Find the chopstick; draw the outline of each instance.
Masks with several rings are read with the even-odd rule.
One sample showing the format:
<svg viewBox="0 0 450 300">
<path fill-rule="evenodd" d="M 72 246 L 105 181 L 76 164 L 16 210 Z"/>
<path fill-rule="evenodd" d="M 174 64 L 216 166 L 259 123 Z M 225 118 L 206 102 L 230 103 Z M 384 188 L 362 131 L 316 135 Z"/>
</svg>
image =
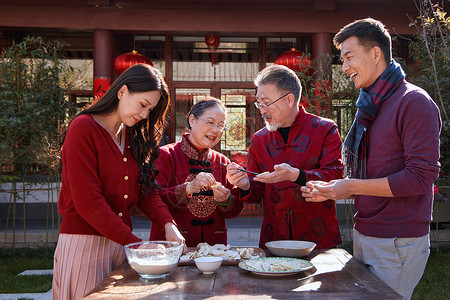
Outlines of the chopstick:
<svg viewBox="0 0 450 300">
<path fill-rule="evenodd" d="M 243 167 L 239 167 L 238 169 L 237 167 L 237 170 L 245 172 L 256 175 L 258 175 L 260 174 L 255 172 L 249 171 L 248 170 L 241 168 Z M 222 163 L 221 164 L 222 166 L 226 167 L 229 165 Z"/>
</svg>

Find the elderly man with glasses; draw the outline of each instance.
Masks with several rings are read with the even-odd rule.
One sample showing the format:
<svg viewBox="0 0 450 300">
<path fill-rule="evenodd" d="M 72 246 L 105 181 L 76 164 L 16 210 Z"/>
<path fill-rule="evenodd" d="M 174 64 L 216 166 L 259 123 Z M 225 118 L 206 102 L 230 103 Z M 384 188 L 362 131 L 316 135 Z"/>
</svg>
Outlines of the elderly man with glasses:
<svg viewBox="0 0 450 300">
<path fill-rule="evenodd" d="M 331 200 L 320 203 L 305 202 L 300 189 L 308 181 L 316 179 L 329 180 L 342 178 L 343 170 L 341 155 L 342 142 L 336 124 L 332 121 L 309 113 L 299 104 L 301 93 L 301 83 L 293 71 L 283 66 L 273 65 L 262 70 L 255 79 L 255 84 L 258 88 L 256 106 L 260 111 L 266 126 L 253 135 L 249 151 L 248 170 L 261 174 L 256 176 L 240 171 L 238 165 L 233 163 L 227 167 L 227 177 L 230 182 L 240 188 L 241 201 L 248 203 L 256 203 L 263 202 L 264 214 L 259 243 L 261 248 L 266 248 L 265 243 L 274 240 L 305 240 L 313 242 L 321 249 L 334 247 L 341 243 L 340 233 L 336 216 L 335 205 Z"/>
</svg>

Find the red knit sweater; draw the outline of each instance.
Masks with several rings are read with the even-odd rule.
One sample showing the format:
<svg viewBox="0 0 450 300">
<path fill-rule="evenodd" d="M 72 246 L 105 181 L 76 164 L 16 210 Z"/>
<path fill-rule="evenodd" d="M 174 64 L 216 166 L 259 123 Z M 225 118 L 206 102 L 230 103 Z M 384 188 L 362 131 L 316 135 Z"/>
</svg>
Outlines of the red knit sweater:
<svg viewBox="0 0 450 300">
<path fill-rule="evenodd" d="M 140 173 L 136 162 L 132 155 L 128 133 L 126 136 L 124 153 L 122 154 L 108 132 L 89 115 L 82 115 L 73 120 L 68 129 L 62 152 L 62 184 L 58 204 L 58 210 L 62 217 L 60 233 L 73 234 L 100 235 L 123 245 L 142 240 L 132 234 L 132 223 L 129 210 L 136 205 L 151 221 L 161 226 L 174 221 L 167 207 L 162 201 L 157 192 L 152 190 L 146 196 L 141 192 L 139 183 Z"/>
<path fill-rule="evenodd" d="M 387 177 L 394 197 L 355 196 L 355 207 L 357 211 L 355 217 L 355 228 L 364 235 L 383 238 L 405 237 L 421 237 L 429 232 L 429 223 L 432 217 L 433 189 L 433 183 L 439 173 L 439 139 L 441 124 L 438 107 L 424 90 L 407 82 L 403 81 L 392 96 L 384 101 L 379 110 L 375 120 L 369 129 L 369 138 L 367 160 L 367 178 L 378 178 Z"/>
</svg>

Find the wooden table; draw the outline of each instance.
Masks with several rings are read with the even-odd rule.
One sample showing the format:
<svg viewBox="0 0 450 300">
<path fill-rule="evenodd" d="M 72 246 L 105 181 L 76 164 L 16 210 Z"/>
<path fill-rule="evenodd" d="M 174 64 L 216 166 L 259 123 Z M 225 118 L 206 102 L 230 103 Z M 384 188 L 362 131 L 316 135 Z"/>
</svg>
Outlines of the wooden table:
<svg viewBox="0 0 450 300">
<path fill-rule="evenodd" d="M 311 261 L 315 265 L 313 269 L 288 276 L 279 277 L 259 276 L 241 269 L 237 266 L 221 266 L 215 275 L 204 275 L 194 266 L 179 266 L 164 279 L 144 281 L 129 266 L 126 262 L 118 269 L 112 273 L 87 295 L 84 299 L 210 299 L 353 299 L 402 299 L 402 297 L 369 271 L 346 251 L 342 249 L 331 249 L 329 250 L 315 250 L 305 259 Z"/>
</svg>

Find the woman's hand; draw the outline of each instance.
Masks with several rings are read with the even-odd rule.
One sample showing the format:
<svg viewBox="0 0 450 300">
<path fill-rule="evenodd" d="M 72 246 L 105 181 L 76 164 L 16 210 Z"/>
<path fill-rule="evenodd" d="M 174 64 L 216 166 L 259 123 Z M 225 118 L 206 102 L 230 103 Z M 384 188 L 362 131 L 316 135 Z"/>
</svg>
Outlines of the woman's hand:
<svg viewBox="0 0 450 300">
<path fill-rule="evenodd" d="M 216 183 L 212 188 L 214 195 L 214 200 L 218 202 L 224 204 L 228 201 L 231 194 L 230 190 L 222 185 L 220 182 L 216 182 Z"/>
<path fill-rule="evenodd" d="M 211 173 L 202 172 L 197 175 L 193 181 L 189 182 L 186 186 L 186 194 L 188 195 L 192 195 L 193 193 L 197 193 L 203 188 L 208 188 L 212 186 L 216 183 L 216 181 L 214 177 Z"/>
<path fill-rule="evenodd" d="M 242 189 L 243 190 L 249 190 L 250 188 L 250 180 L 246 172 L 239 171 L 238 168 L 242 168 L 241 166 L 233 162 L 227 166 L 227 179 L 230 184 L 234 185 Z"/>
<path fill-rule="evenodd" d="M 169 241 L 182 242 L 184 245 L 183 249 L 183 253 L 185 253 L 187 252 L 187 248 L 185 243 L 185 239 L 179 231 L 175 224 L 171 223 L 166 223 L 165 226 L 165 237 L 167 241 Z"/>
</svg>

